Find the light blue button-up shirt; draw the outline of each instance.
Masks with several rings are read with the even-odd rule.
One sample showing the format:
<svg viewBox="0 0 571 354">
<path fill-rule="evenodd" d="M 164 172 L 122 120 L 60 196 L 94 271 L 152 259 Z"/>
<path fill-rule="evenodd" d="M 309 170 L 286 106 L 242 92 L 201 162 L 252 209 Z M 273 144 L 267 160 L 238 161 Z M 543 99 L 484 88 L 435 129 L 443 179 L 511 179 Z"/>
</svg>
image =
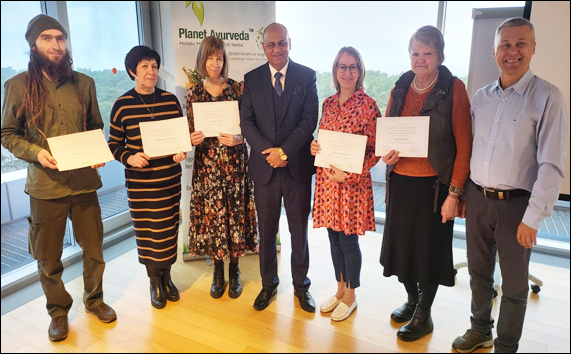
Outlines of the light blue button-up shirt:
<svg viewBox="0 0 571 354">
<path fill-rule="evenodd" d="M 522 221 L 528 226 L 537 230 L 542 220 L 551 214 L 553 206 L 558 198 L 560 185 L 564 177 L 564 172 L 569 124 L 564 98 L 558 88 L 534 75 L 530 68 L 515 85 L 503 90 L 500 85 L 499 79 L 478 90 L 472 102 L 471 108 L 473 139 L 472 155 L 470 164 L 472 181 L 480 186 L 495 189 L 524 189 L 531 192 L 531 197 Z"/>
</svg>

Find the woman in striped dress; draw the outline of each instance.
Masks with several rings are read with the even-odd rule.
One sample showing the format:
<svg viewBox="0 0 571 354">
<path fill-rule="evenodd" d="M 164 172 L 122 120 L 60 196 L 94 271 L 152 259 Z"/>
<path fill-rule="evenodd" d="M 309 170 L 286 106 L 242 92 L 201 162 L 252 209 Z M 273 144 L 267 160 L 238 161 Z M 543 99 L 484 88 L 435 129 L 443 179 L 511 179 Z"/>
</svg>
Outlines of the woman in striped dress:
<svg viewBox="0 0 571 354">
<path fill-rule="evenodd" d="M 139 262 L 145 265 L 150 279 L 151 305 L 156 308 L 165 308 L 167 300 L 176 302 L 181 297 L 171 279 L 170 273 L 171 265 L 177 260 L 178 230 L 180 217 L 179 210 L 181 191 L 181 168 L 180 163 L 185 157 L 185 153 L 181 152 L 171 156 L 151 158 L 143 152 L 139 123 L 182 117 L 182 109 L 175 95 L 155 87 L 157 81 L 160 56 L 156 51 L 144 46 L 135 46 L 126 56 L 125 65 L 130 78 L 135 81 L 135 88 L 125 93 L 115 101 L 111 114 L 110 134 L 108 144 L 115 158 L 125 166 L 125 177 L 130 211 L 135 230 Z"/>
</svg>

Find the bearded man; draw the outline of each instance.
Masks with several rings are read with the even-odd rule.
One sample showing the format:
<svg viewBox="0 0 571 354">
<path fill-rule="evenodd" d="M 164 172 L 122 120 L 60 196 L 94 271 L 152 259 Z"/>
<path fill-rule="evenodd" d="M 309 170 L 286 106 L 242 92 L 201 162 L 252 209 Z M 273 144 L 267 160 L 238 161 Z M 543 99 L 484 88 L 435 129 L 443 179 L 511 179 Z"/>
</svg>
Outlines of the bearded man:
<svg viewBox="0 0 571 354">
<path fill-rule="evenodd" d="M 84 289 L 83 300 L 86 312 L 94 315 L 102 322 L 112 322 L 116 320 L 115 311 L 103 302 L 102 277 L 105 266 L 102 249 L 103 227 L 100 208 L 96 191 L 103 185 L 96 169 L 105 164 L 63 172 L 58 171 L 57 162 L 50 153 L 47 138 L 104 128 L 96 97 L 95 85 L 92 78 L 72 70 L 72 60 L 66 44 L 67 32 L 58 21 L 46 15 L 38 15 L 29 22 L 25 37 L 31 48 L 28 70 L 6 81 L 2 115 L 1 144 L 18 158 L 28 162 L 28 168 L 25 192 L 30 196 L 29 239 L 29 252 L 38 261 L 38 273 L 47 301 L 46 307 L 52 319 L 48 332 L 50 341 L 64 340 L 68 334 L 68 313 L 74 301 L 65 288 L 61 278 L 63 267 L 61 260 L 67 217 L 72 221 L 75 239 L 82 248 Z"/>
</svg>

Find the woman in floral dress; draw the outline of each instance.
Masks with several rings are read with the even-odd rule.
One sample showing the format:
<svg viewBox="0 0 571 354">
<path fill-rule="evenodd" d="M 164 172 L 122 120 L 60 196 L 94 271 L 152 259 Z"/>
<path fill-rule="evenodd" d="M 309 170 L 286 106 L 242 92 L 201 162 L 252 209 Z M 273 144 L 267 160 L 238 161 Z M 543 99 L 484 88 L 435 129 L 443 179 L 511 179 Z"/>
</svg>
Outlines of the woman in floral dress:
<svg viewBox="0 0 571 354">
<path fill-rule="evenodd" d="M 223 295 L 226 285 L 224 275 L 224 259 L 230 258 L 229 275 L 229 297 L 234 298 L 240 297 L 242 291 L 238 261 L 246 252 L 257 252 L 259 241 L 252 183 L 247 174 L 248 151 L 242 135 L 235 135 L 222 133 L 217 137 L 205 137 L 202 131 L 195 131 L 192 103 L 205 102 L 237 101 L 241 100 L 243 84 L 227 77 L 228 69 L 228 52 L 222 39 L 210 36 L 202 41 L 197 54 L 197 69 L 206 79 L 189 90 L 187 100 L 187 115 L 189 122 L 192 143 L 195 149 L 190 208 L 189 254 L 197 256 L 206 255 L 214 260 L 214 274 L 210 293 L 212 297 L 219 298 Z"/>
<path fill-rule="evenodd" d="M 313 215 L 314 228 L 327 227 L 331 246 L 331 251 L 338 287 L 337 293 L 321 305 L 321 312 L 333 312 L 331 320 L 338 321 L 346 319 L 357 306 L 355 289 L 360 286 L 360 272 L 362 260 L 358 240 L 359 235 L 364 235 L 367 230 L 375 231 L 373 192 L 370 170 L 381 158 L 375 156 L 376 117 L 382 117 L 375 100 L 364 93 L 363 84 L 365 73 L 364 64 L 358 51 L 351 47 L 343 47 L 337 54 L 333 67 L 333 80 L 337 93 L 324 101 L 319 129 L 368 136 L 362 174 L 346 173 L 331 165 L 331 169 L 318 167 L 316 176 Z M 319 154 L 320 147 L 317 141 L 312 141 L 311 150 L 313 155 Z"/>
</svg>

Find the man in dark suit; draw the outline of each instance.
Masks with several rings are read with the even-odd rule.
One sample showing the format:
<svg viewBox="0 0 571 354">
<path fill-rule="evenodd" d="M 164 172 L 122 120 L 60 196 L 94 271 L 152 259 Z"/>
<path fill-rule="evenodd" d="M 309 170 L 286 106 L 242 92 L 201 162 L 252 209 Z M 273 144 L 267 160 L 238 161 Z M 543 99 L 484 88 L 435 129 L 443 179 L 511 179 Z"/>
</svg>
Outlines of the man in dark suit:
<svg viewBox="0 0 571 354">
<path fill-rule="evenodd" d="M 315 303 L 308 290 L 311 283 L 307 275 L 309 265 L 308 234 L 308 219 L 310 211 L 311 187 L 312 176 L 315 172 L 314 159 L 310 152 L 310 145 L 318 119 L 318 102 L 315 71 L 289 60 L 290 41 L 287 30 L 282 24 L 272 23 L 263 32 L 263 48 L 269 62 L 245 74 L 244 89 L 240 112 L 242 133 L 251 147 L 251 156 L 249 162 L 249 174 L 255 184 L 254 189 L 256 207 L 258 215 L 260 236 L 260 268 L 263 288 L 254 303 L 254 308 L 259 311 L 265 309 L 277 293 L 278 283 L 277 266 L 276 236 L 278 231 L 282 197 L 285 205 L 292 245 L 291 266 L 295 296 L 299 299 L 301 307 L 306 311 L 315 312 Z"/>
</svg>

